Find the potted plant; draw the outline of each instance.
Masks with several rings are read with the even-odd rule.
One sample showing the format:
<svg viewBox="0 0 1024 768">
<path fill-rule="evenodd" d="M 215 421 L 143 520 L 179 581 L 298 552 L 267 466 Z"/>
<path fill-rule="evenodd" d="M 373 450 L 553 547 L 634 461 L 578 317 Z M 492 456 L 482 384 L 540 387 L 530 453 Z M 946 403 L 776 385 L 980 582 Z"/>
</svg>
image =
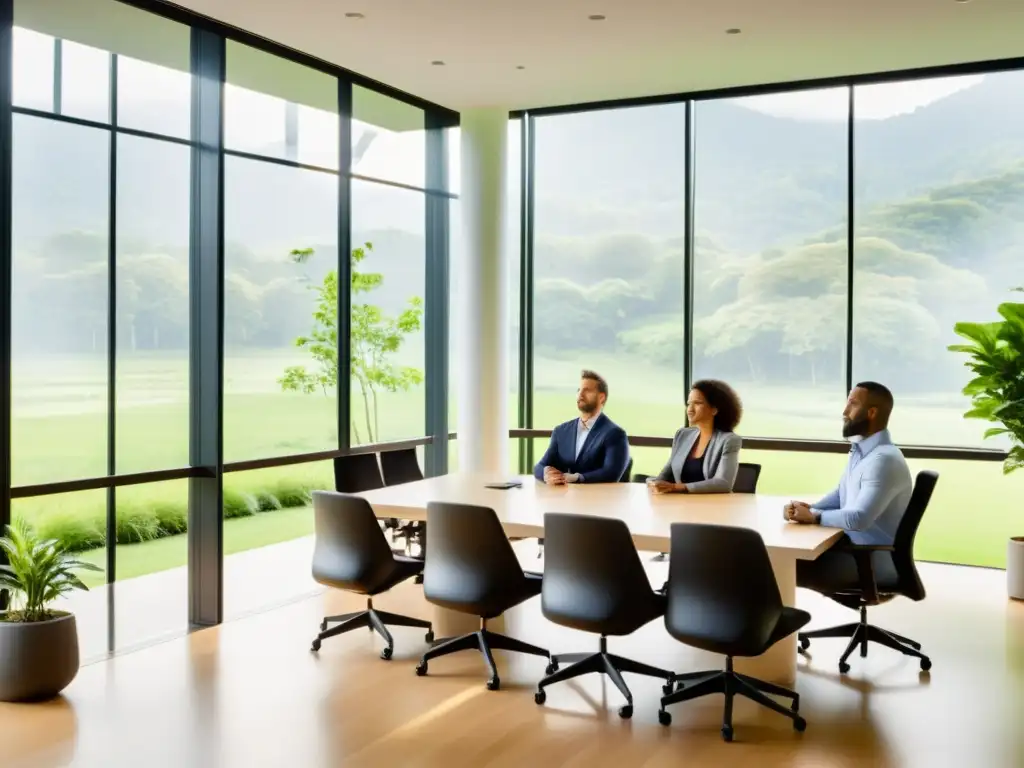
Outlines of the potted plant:
<svg viewBox="0 0 1024 768">
<path fill-rule="evenodd" d="M 997 309 L 1003 320 L 989 323 L 956 323 L 955 332 L 972 343 L 967 345 L 951 345 L 949 350 L 967 354 L 970 358 L 966 364 L 976 375 L 962 391 L 972 398 L 972 407 L 964 417 L 983 419 L 1000 425 L 986 430 L 985 438 L 1007 434 L 1012 442 L 1002 468 L 1005 475 L 1024 467 L 1024 303 L 1004 302 Z M 1010 597 L 1024 601 L 1024 535 L 1010 538 L 1007 553 L 1007 584 Z"/>
<path fill-rule="evenodd" d="M 0 546 L 9 564 L 0 566 L 0 590 L 7 590 L 11 599 L 9 610 L 0 613 L 0 701 L 28 701 L 49 699 L 60 693 L 75 677 L 79 668 L 79 647 L 74 614 L 48 608 L 49 603 L 75 589 L 88 589 L 74 573 L 79 569 L 99 571 L 96 566 L 76 559 L 63 550 L 55 540 L 41 540 L 25 521 L 19 520 L 7 528 L 7 535 L 0 539 Z"/>
</svg>

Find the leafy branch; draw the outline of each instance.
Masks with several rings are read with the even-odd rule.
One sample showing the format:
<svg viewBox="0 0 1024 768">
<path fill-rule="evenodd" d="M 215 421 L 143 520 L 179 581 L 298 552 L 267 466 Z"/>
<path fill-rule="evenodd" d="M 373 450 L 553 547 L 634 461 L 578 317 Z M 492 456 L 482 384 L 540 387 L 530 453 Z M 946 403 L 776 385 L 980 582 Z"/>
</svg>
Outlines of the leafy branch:
<svg viewBox="0 0 1024 768">
<path fill-rule="evenodd" d="M 1008 434 L 1014 443 L 1004 463 L 1004 473 L 1008 474 L 1024 466 L 1024 303 L 1005 302 L 997 308 L 1003 320 L 989 323 L 956 323 L 955 332 L 972 343 L 951 345 L 948 350 L 969 355 L 969 360 L 964 364 L 974 372 L 974 377 L 962 391 L 972 398 L 972 408 L 965 414 L 965 418 L 983 419 L 1000 425 L 985 431 L 985 438 Z"/>
<path fill-rule="evenodd" d="M 350 323 L 350 377 L 358 383 L 363 407 L 362 419 L 368 442 L 375 442 L 380 438 L 378 393 L 404 391 L 423 382 L 423 372 L 416 368 L 395 366 L 389 358 L 399 351 L 406 337 L 422 328 L 423 303 L 420 297 L 409 298 L 406 309 L 393 317 L 374 304 L 357 301 L 356 297 L 370 293 L 382 285 L 383 274 L 362 271 L 358 268 L 374 248 L 368 241 L 351 252 L 352 273 L 350 291 L 353 298 Z M 338 383 L 338 275 L 336 270 L 330 270 L 320 285 L 310 286 L 316 295 L 311 333 L 296 338 L 295 345 L 308 351 L 312 360 L 309 367 L 301 365 L 287 367 L 279 381 L 284 390 L 310 394 L 320 391 L 326 395 L 336 390 Z M 297 264 L 304 264 L 314 256 L 314 248 L 292 249 L 290 259 Z M 353 415 L 352 427 L 356 443 L 363 442 L 358 422 Z"/>
</svg>

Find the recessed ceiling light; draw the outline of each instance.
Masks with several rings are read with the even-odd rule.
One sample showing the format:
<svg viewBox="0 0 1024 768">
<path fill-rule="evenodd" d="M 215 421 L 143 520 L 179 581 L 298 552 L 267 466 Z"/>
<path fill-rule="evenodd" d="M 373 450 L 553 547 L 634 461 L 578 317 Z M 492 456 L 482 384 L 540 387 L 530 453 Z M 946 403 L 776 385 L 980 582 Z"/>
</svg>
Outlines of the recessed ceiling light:
<svg viewBox="0 0 1024 768">
<path fill-rule="evenodd" d="M 588 19 L 592 21 L 601 21 L 606 19 L 605 15 L 598 14 L 588 15 Z"/>
<path fill-rule="evenodd" d="M 730 28 L 726 30 L 726 34 L 731 35 L 737 35 L 741 33 L 741 29 L 739 28 Z"/>
<path fill-rule="evenodd" d="M 430 63 L 434 66 L 444 66 L 445 62 L 441 60 L 435 60 Z"/>
<path fill-rule="evenodd" d="M 518 70 L 524 70 L 526 67 L 523 65 L 517 65 L 516 68 Z"/>
<path fill-rule="evenodd" d="M 961 4 L 965 4 L 971 1 L 969 0 L 954 0 L 958 3 Z"/>
<path fill-rule="evenodd" d="M 345 15 L 346 18 L 355 19 L 363 19 L 365 14 L 358 12 L 346 12 Z"/>
</svg>

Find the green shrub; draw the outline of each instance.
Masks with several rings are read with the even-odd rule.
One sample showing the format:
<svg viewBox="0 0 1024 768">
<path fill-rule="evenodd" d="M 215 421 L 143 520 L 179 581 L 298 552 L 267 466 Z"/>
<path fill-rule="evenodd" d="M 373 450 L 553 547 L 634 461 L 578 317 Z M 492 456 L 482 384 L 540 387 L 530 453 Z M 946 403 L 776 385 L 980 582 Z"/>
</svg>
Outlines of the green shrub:
<svg viewBox="0 0 1024 768">
<path fill-rule="evenodd" d="M 55 539 L 65 551 L 78 552 L 104 547 L 106 543 L 106 506 L 102 497 L 92 494 L 87 500 L 74 496 L 49 498 L 40 502 L 38 510 L 15 516 L 28 522 L 36 534 L 47 539 Z M 187 501 L 164 498 L 156 492 L 153 499 L 118 499 L 115 539 L 118 544 L 139 543 L 186 532 L 188 519 Z M 312 490 L 324 486 L 312 475 L 293 477 L 260 478 L 264 481 L 244 489 L 226 483 L 223 496 L 223 512 L 225 520 L 249 517 L 259 513 L 310 505 Z"/>
</svg>

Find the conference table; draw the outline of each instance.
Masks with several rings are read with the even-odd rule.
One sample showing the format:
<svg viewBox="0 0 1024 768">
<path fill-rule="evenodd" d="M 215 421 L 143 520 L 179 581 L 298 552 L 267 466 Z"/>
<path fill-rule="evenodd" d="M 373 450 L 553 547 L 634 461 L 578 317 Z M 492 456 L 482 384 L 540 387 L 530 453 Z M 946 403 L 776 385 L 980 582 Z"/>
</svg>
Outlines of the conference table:
<svg viewBox="0 0 1024 768">
<path fill-rule="evenodd" d="M 358 493 L 370 503 L 377 517 L 425 522 L 428 502 L 434 501 L 477 505 L 493 509 L 508 537 L 542 538 L 545 512 L 573 513 L 620 519 L 627 524 L 637 549 L 643 552 L 670 552 L 670 524 L 678 522 L 713 523 L 757 530 L 767 548 L 784 605 L 795 606 L 797 560 L 815 560 L 843 535 L 840 529 L 795 524 L 784 521 L 782 510 L 789 497 L 749 494 L 655 494 L 643 483 L 545 485 L 530 475 L 514 477 L 498 473 L 455 473 Z M 788 686 L 796 679 L 797 639 L 794 633 L 758 658 L 735 660 L 737 671 Z M 472 617 L 432 605 L 434 630 L 438 636 L 450 636 L 477 629 Z M 522 487 L 495 490 L 486 484 L 518 479 Z"/>
</svg>

